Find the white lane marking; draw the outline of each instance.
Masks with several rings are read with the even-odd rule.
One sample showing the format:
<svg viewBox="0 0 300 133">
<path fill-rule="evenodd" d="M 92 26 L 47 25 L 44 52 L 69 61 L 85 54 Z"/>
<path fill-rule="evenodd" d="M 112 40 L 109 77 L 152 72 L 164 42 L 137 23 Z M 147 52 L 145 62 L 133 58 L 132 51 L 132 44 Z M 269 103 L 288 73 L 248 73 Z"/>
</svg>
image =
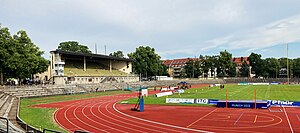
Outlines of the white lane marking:
<svg viewBox="0 0 300 133">
<path fill-rule="evenodd" d="M 187 126 L 188 127 L 189 127 L 201 120 L 211 114 L 217 110 L 217 108 L 215 109 L 203 116 L 192 123 Z"/>
<path fill-rule="evenodd" d="M 119 113 L 128 117 L 129 117 L 139 120 L 151 123 L 165 126 L 169 127 L 178 128 L 176 129 L 181 129 L 185 130 L 198 132 L 209 133 L 215 133 L 213 132 L 212 132 L 201 130 L 194 129 L 182 127 L 173 125 L 166 124 L 158 122 L 148 120 L 132 116 L 124 113 L 120 111 L 115 108 L 116 103 L 114 103 L 113 108 L 115 111 Z"/>
<path fill-rule="evenodd" d="M 240 115 L 236 121 L 235 121 L 234 125 L 236 125 L 236 124 L 240 119 L 244 113 L 240 114 Z"/>
<path fill-rule="evenodd" d="M 293 129 L 288 116 L 286 111 L 283 105 L 283 109 L 288 122 L 291 132 L 292 133 L 294 133 Z"/>
</svg>

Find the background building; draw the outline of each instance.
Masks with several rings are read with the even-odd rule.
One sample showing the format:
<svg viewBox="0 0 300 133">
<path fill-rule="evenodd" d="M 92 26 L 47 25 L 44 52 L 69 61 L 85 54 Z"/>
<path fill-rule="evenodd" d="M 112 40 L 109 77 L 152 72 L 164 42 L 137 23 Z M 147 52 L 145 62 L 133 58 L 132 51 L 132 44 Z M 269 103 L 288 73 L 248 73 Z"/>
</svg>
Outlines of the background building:
<svg viewBox="0 0 300 133">
<path fill-rule="evenodd" d="M 180 74 L 184 68 L 184 67 L 189 60 L 195 61 L 196 60 L 200 58 L 183 58 L 181 59 L 165 60 L 164 59 L 163 64 L 167 66 L 168 68 L 168 72 L 171 77 L 178 78 L 180 77 Z"/>
<path fill-rule="evenodd" d="M 179 59 L 165 60 L 163 62 L 164 66 L 165 64 L 168 68 L 168 72 L 171 77 L 178 78 L 180 77 L 180 73 L 183 71 L 184 67 L 188 61 L 195 61 L 200 59 L 198 58 L 183 58 Z M 240 70 L 243 63 L 244 62 L 246 62 L 248 66 L 249 64 L 250 66 L 249 58 L 247 57 L 234 57 L 233 59 L 232 57 L 232 62 L 236 64 L 236 71 L 238 71 Z M 217 71 L 216 69 L 212 72 L 210 69 L 208 72 L 208 78 L 212 78 L 217 76 Z M 250 68 L 251 70 L 251 67 Z"/>
</svg>

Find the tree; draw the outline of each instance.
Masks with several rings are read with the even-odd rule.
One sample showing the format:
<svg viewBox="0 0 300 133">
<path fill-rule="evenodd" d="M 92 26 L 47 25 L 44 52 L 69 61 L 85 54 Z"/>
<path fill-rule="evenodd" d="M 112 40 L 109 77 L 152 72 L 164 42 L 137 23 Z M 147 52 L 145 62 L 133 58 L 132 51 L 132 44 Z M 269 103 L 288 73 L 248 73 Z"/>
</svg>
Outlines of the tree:
<svg viewBox="0 0 300 133">
<path fill-rule="evenodd" d="M 124 58 L 124 55 L 122 51 L 115 51 L 117 52 L 110 53 L 109 56 L 112 56 L 120 58 Z"/>
<path fill-rule="evenodd" d="M 10 50 L 10 46 L 12 42 L 12 38 L 8 28 L 4 27 L 3 28 L 0 24 L 0 58 L 1 56 L 0 61 L 0 84 L 3 85 L 4 74 L 7 70 L 6 64 L 8 63 L 7 60 L 10 56 L 8 52 Z"/>
<path fill-rule="evenodd" d="M 185 74 L 184 75 L 189 78 L 198 78 L 201 74 L 200 65 L 200 61 L 198 60 L 192 60 L 190 59 L 186 64 L 184 67 L 184 70 Z"/>
<path fill-rule="evenodd" d="M 196 59 L 198 60 L 194 61 L 194 69 L 195 67 L 194 74 L 194 78 L 197 78 L 202 74 L 201 67 L 200 59 Z"/>
<path fill-rule="evenodd" d="M 236 76 L 236 68 L 235 63 L 233 63 L 231 59 L 232 59 L 232 54 L 228 52 L 225 50 L 223 51 L 221 51 L 219 56 L 218 63 L 218 75 L 219 77 L 223 77 L 232 76 L 230 77 Z"/>
<path fill-rule="evenodd" d="M 189 60 L 184 67 L 185 72 L 186 76 L 186 77 L 190 78 L 194 78 L 194 73 L 195 69 L 194 62 L 193 60 Z"/>
<path fill-rule="evenodd" d="M 163 76 L 170 76 L 167 69 L 168 69 L 166 65 L 162 64 L 160 64 L 159 67 L 158 71 L 158 75 Z M 161 61 L 161 63 L 162 63 L 162 62 Z"/>
<path fill-rule="evenodd" d="M 14 71 L 12 71 L 14 76 L 19 79 L 28 78 L 32 77 L 32 75 L 46 71 L 48 66 L 48 61 L 42 57 L 41 57 L 44 52 L 39 49 L 31 40 L 27 35 L 28 34 L 24 31 L 20 31 L 15 35 L 13 37 L 15 46 L 17 47 L 16 52 L 12 54 L 13 56 L 8 61 L 12 63 L 13 64 L 9 67 Z"/>
<path fill-rule="evenodd" d="M 255 73 L 256 78 L 257 77 L 264 76 L 264 70 L 265 72 L 264 68 L 264 64 L 263 66 L 264 63 L 262 59 L 261 60 L 261 56 L 260 54 L 252 53 L 251 53 L 249 57 L 250 66 L 252 67 L 252 72 L 250 73 Z"/>
<path fill-rule="evenodd" d="M 18 31 L 17 34 L 12 37 L 9 32 L 8 28 L 2 28 L 0 25 L 0 57 L 1 55 L 0 64 L 1 80 L 2 80 L 1 84 L 3 84 L 3 76 L 16 78 L 18 79 L 29 78 L 33 75 L 37 73 L 43 72 L 47 69 L 48 65 L 48 61 L 44 59 L 44 58 L 40 56 L 44 53 L 41 51 L 39 49 L 31 40 L 27 35 L 28 34 L 24 31 Z"/>
<path fill-rule="evenodd" d="M 270 78 L 277 78 L 278 73 L 280 69 L 279 67 L 279 63 L 278 59 L 274 58 L 266 58 L 265 61 L 266 65 L 265 63 L 266 74 L 267 74 L 266 76 Z"/>
<path fill-rule="evenodd" d="M 287 66 L 287 58 L 281 58 L 279 59 L 278 59 L 280 70 L 280 72 L 279 72 L 281 76 L 286 77 L 287 71 L 286 72 Z M 289 71 L 290 77 L 293 72 L 292 70 L 294 69 L 291 67 L 294 67 L 293 62 L 293 60 L 289 59 L 288 58 L 289 64 L 288 68 L 289 66 Z"/>
<path fill-rule="evenodd" d="M 208 75 L 209 70 L 211 74 L 215 74 L 215 69 L 217 68 L 218 64 L 218 60 L 219 56 L 200 56 L 200 68 L 205 75 L 204 77 L 210 76 L 214 76 L 212 75 Z"/>
<path fill-rule="evenodd" d="M 66 51 L 78 52 L 85 53 L 91 53 L 91 52 L 87 46 L 80 44 L 76 41 L 69 41 L 65 42 L 61 42 L 58 47 L 58 49 Z"/>
<path fill-rule="evenodd" d="M 293 76 L 299 78 L 300 76 L 300 58 L 295 59 L 293 61 L 293 65 L 292 69 L 293 73 Z"/>
<path fill-rule="evenodd" d="M 243 61 L 240 71 L 240 76 L 244 77 L 248 77 L 249 75 L 249 65 L 245 62 L 247 61 Z"/>
<path fill-rule="evenodd" d="M 142 74 L 143 77 L 147 77 L 152 76 L 159 75 L 163 73 L 167 73 L 166 68 L 161 65 L 163 65 L 161 60 L 160 59 L 161 57 L 157 54 L 155 53 L 155 49 L 148 46 L 144 47 L 145 46 L 141 46 L 137 48 L 136 47 L 136 51 L 128 54 L 128 57 L 133 60 L 133 72 L 137 74 Z"/>
</svg>

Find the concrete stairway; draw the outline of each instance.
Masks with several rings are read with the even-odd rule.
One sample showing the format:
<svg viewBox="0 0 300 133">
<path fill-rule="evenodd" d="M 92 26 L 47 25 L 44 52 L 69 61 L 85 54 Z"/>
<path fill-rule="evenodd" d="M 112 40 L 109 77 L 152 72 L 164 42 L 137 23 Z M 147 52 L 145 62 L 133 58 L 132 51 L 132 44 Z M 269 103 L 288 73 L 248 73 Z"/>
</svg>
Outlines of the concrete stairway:
<svg viewBox="0 0 300 133">
<path fill-rule="evenodd" d="M 10 95 L 6 93 L 1 92 L 0 97 L 0 117 L 7 118 L 9 121 L 9 133 L 21 133 L 25 132 L 21 129 L 23 128 L 18 127 L 18 124 L 16 122 L 16 117 L 17 111 L 16 113 L 18 106 L 18 98 L 14 96 Z M 5 121 L 1 121 L 1 125 L 6 125 Z M 6 129 L 2 129 L 5 131 L 6 133 Z"/>
</svg>

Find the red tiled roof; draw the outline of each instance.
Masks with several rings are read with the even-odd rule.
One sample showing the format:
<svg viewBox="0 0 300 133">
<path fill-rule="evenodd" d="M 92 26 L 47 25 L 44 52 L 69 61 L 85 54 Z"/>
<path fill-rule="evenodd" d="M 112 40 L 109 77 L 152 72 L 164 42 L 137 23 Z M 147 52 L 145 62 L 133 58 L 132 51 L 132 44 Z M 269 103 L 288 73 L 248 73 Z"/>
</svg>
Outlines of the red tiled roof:
<svg viewBox="0 0 300 133">
<path fill-rule="evenodd" d="M 163 64 L 167 66 L 170 66 L 171 64 L 171 67 L 179 67 L 183 66 L 190 60 L 196 60 L 200 58 L 183 58 L 181 59 L 165 60 L 163 60 Z M 242 65 L 243 61 L 247 61 L 245 62 L 249 65 L 250 64 L 249 59 L 248 57 L 235 57 L 231 59 L 233 60 L 232 61 L 238 65 L 238 66 Z"/>
<path fill-rule="evenodd" d="M 163 63 L 164 65 L 169 66 L 171 65 L 173 67 L 179 67 L 183 66 L 190 60 L 196 60 L 200 58 L 181 58 L 183 59 L 178 59 L 168 60 L 164 60 Z"/>
<path fill-rule="evenodd" d="M 232 61 L 235 63 L 237 64 L 235 65 L 241 66 L 239 65 L 243 65 L 242 64 L 245 60 L 248 65 L 250 64 L 249 59 L 248 57 L 235 57 L 231 59 L 233 60 Z"/>
</svg>

